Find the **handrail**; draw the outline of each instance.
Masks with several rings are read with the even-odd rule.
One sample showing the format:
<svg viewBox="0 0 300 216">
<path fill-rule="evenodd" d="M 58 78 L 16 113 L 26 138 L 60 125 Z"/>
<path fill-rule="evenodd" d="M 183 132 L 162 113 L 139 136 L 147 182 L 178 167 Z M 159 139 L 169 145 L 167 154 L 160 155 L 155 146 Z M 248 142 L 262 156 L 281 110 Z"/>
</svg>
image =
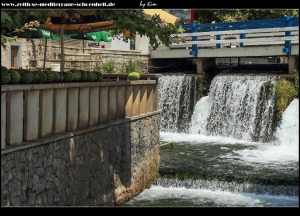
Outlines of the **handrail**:
<svg viewBox="0 0 300 216">
<path fill-rule="evenodd" d="M 184 43 L 178 42 L 174 37 L 173 41 L 175 41 L 170 45 L 173 47 L 181 47 L 184 45 L 192 45 L 192 50 L 190 51 L 190 55 L 197 56 L 198 52 L 198 45 L 215 44 L 215 48 L 222 48 L 219 44 L 230 43 L 240 43 L 238 47 L 245 47 L 245 43 L 252 43 L 251 45 L 255 45 L 254 43 L 258 43 L 258 45 L 265 44 L 280 44 L 284 42 L 285 46 L 282 51 L 285 53 L 291 53 L 291 42 L 296 43 L 299 41 L 299 17 L 287 17 L 276 19 L 255 20 L 232 22 L 215 23 L 201 24 L 194 23 L 187 25 L 183 25 L 182 27 L 186 32 L 178 34 L 178 37 L 192 37 L 192 41 L 187 41 Z M 238 35 L 238 39 L 225 40 L 221 37 L 227 34 L 234 35 Z M 215 38 L 208 41 L 198 40 L 198 36 L 203 36 L 206 35 L 212 36 Z M 263 33 L 261 32 L 270 33 L 270 35 L 265 35 L 264 34 L 265 38 L 258 34 L 254 39 L 256 33 Z M 280 31 L 284 32 L 284 37 L 276 37 Z M 251 39 L 247 38 L 247 34 L 251 34 Z M 295 36 L 296 33 L 298 36 Z"/>
</svg>

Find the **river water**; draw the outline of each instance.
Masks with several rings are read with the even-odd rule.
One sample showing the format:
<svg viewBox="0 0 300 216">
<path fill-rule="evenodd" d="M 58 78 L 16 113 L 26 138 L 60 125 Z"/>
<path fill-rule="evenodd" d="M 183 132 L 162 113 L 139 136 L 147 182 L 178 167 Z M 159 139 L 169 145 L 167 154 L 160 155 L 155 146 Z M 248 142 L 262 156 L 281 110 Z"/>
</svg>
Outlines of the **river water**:
<svg viewBox="0 0 300 216">
<path fill-rule="evenodd" d="M 129 207 L 147 206 L 156 207 L 299 207 L 299 99 L 294 99 L 283 113 L 282 120 L 277 128 L 272 130 L 272 121 L 269 121 L 273 113 L 275 84 L 277 79 L 273 77 L 232 77 L 224 76 L 213 80 L 209 95 L 202 98 L 195 104 L 193 114 L 184 121 L 189 121 L 188 128 L 184 128 L 174 125 L 170 126 L 177 118 L 179 111 L 171 105 L 179 106 L 180 102 L 176 102 L 180 89 L 168 96 L 174 101 L 166 106 L 173 111 L 162 113 L 163 119 L 168 122 L 162 123 L 160 137 L 161 143 L 171 143 L 165 148 L 161 148 L 160 154 L 161 160 L 160 168 L 161 178 L 157 178 L 152 186 L 122 205 Z M 162 79 L 175 78 L 171 76 Z M 173 118 L 167 118 L 170 114 Z"/>
</svg>

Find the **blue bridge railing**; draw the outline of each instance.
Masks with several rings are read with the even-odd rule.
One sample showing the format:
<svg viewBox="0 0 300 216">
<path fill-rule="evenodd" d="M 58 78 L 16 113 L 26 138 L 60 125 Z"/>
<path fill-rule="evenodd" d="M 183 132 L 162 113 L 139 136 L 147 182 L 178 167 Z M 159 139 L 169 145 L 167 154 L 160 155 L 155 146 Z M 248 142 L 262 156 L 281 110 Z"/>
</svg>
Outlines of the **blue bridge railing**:
<svg viewBox="0 0 300 216">
<path fill-rule="evenodd" d="M 192 44 L 192 50 L 190 51 L 190 55 L 197 56 L 198 50 L 198 46 L 201 42 L 199 42 L 199 37 L 200 37 L 207 33 L 214 35 L 214 39 L 216 43 L 214 48 L 221 48 L 221 43 L 225 43 L 226 41 L 222 41 L 222 35 L 229 34 L 239 34 L 239 39 L 235 41 L 239 43 L 239 47 L 244 47 L 244 42 L 254 42 L 254 39 L 250 40 L 247 38 L 247 34 L 250 33 L 252 34 L 260 32 L 271 32 L 275 33 L 280 31 L 284 31 L 284 37 L 280 37 L 274 38 L 271 33 L 267 38 L 258 37 L 256 41 L 260 42 L 264 41 L 267 42 L 284 41 L 285 45 L 282 52 L 287 53 L 291 52 L 291 41 L 294 40 L 299 42 L 299 36 L 292 37 L 292 30 L 299 30 L 299 17 L 287 17 L 275 19 L 255 20 L 232 22 L 215 23 L 201 24 L 194 23 L 187 25 L 183 25 L 184 33 L 178 34 L 179 37 L 191 36 L 191 41 L 188 42 L 188 44 Z M 202 42 L 204 44 L 209 42 Z M 229 42 L 235 42 L 233 41 L 227 41 Z"/>
</svg>

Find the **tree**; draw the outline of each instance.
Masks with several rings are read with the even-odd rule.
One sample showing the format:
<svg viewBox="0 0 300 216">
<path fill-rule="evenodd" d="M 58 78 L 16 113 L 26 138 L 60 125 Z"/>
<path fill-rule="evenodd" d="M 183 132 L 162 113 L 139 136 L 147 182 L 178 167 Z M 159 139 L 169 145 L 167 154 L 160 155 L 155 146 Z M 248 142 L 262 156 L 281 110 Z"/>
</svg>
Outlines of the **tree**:
<svg viewBox="0 0 300 216">
<path fill-rule="evenodd" d="M 219 22 L 232 22 L 236 21 L 255 20 L 264 19 L 281 18 L 285 16 L 298 17 L 299 15 L 299 9 L 221 9 L 217 10 L 194 10 L 195 21 L 199 23 L 211 23 L 212 21 Z"/>
<path fill-rule="evenodd" d="M 135 9 L 133 10 L 89 10 L 89 14 L 99 16 L 106 20 L 114 20 L 117 27 L 111 31 L 112 35 L 121 38 L 125 41 L 131 40 L 136 33 L 140 34 L 142 36 L 146 36 L 150 39 L 150 44 L 155 50 L 161 43 L 167 46 L 171 45 L 171 37 L 179 31 L 174 25 L 170 23 L 165 27 L 162 26 L 162 21 L 158 15 L 150 16 L 143 13 L 142 9 Z M 34 30 L 27 24 L 36 20 L 41 23 L 45 22 L 47 17 L 51 15 L 60 15 L 54 10 L 1 10 L 1 16 L 2 29 L 1 38 L 1 46 L 3 46 L 9 37 L 15 36 L 17 35 L 21 37 L 28 36 L 30 33 L 26 30 Z M 67 10 L 70 16 L 76 12 L 76 10 Z M 126 31 L 126 30 L 132 33 L 127 36 L 123 33 Z"/>
<path fill-rule="evenodd" d="M 32 30 L 39 26 L 39 22 L 44 22 L 49 15 L 53 13 L 53 11 L 49 10 L 1 10 L 1 46 L 5 48 L 6 48 L 6 42 L 11 41 L 15 41 L 18 35 L 24 36 L 25 37 L 33 33 L 31 31 Z"/>
</svg>

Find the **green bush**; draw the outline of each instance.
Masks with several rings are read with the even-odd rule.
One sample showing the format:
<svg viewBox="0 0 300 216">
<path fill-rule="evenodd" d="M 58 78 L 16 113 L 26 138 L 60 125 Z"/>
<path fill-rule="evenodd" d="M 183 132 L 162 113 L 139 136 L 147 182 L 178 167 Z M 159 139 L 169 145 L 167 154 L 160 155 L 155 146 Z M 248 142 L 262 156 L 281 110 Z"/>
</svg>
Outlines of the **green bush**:
<svg viewBox="0 0 300 216">
<path fill-rule="evenodd" d="M 15 84 L 19 83 L 20 79 L 21 79 L 20 74 L 15 70 L 11 69 L 6 71 L 10 74 L 10 80 L 9 84 Z"/>
<path fill-rule="evenodd" d="M 31 71 L 29 70 L 23 69 L 18 71 L 20 75 L 20 83 L 24 84 L 28 84 L 31 83 L 32 79 L 33 81 L 33 75 Z"/>
<path fill-rule="evenodd" d="M 96 65 L 93 69 L 94 72 L 100 72 L 100 74 L 103 70 L 103 67 L 101 63 L 97 62 L 96 61 Z"/>
<path fill-rule="evenodd" d="M 38 71 L 32 71 L 33 77 L 33 78 L 31 82 L 33 84 L 40 82 L 39 81 L 39 75 Z"/>
<path fill-rule="evenodd" d="M 82 70 L 79 70 L 80 74 L 81 72 L 81 77 L 80 81 L 83 82 L 87 82 L 87 72 Z"/>
<path fill-rule="evenodd" d="M 102 63 L 103 72 L 106 73 L 110 74 L 113 73 L 113 72 L 115 68 L 115 62 L 113 61 L 110 61 Z"/>
<path fill-rule="evenodd" d="M 139 80 L 140 78 L 140 73 L 136 72 L 132 72 L 128 74 L 128 79 L 131 80 Z"/>
<path fill-rule="evenodd" d="M 39 83 L 45 83 L 46 79 L 47 81 L 47 76 L 45 72 L 46 71 L 39 71 L 37 72 L 39 76 L 38 84 Z"/>
<path fill-rule="evenodd" d="M 103 78 L 103 74 L 100 72 L 93 72 L 95 73 L 97 77 L 96 81 L 101 81 Z"/>
<path fill-rule="evenodd" d="M 2 72 L 1 70 L 1 85 L 8 84 L 10 81 L 10 75 L 7 70 L 3 70 Z"/>
<path fill-rule="evenodd" d="M 138 60 L 134 60 L 131 58 L 130 58 L 125 68 L 125 72 L 128 74 L 132 72 L 137 72 L 141 73 L 142 72 L 139 61 Z"/>
<path fill-rule="evenodd" d="M 72 72 L 74 76 L 73 78 L 73 82 L 76 82 L 81 80 L 81 72 L 77 70 L 72 70 L 69 72 Z"/>
<path fill-rule="evenodd" d="M 53 75 L 54 73 L 54 77 L 55 77 L 53 82 L 56 83 L 57 83 L 61 82 L 61 78 L 59 74 L 61 72 L 52 71 Z"/>
</svg>

